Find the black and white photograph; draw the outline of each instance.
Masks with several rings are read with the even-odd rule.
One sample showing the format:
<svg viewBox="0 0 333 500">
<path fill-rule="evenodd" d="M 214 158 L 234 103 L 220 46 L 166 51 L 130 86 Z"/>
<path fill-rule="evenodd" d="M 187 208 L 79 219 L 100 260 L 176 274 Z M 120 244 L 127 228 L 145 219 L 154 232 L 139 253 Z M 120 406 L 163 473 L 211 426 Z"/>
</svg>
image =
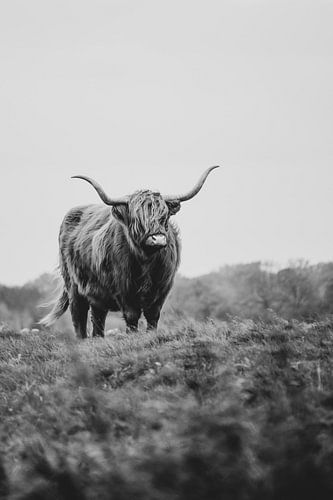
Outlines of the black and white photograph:
<svg viewBox="0 0 333 500">
<path fill-rule="evenodd" d="M 0 0 L 0 500 L 333 500 L 333 232 L 330 225 L 333 212 L 333 0 Z"/>
</svg>

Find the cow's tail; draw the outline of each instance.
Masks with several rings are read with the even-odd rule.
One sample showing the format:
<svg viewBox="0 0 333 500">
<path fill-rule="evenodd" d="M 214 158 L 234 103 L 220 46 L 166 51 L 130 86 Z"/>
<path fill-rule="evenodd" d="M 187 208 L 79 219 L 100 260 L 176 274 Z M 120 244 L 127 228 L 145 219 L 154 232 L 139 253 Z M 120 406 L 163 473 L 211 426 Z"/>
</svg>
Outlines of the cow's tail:
<svg viewBox="0 0 333 500">
<path fill-rule="evenodd" d="M 59 295 L 55 301 L 52 310 L 43 318 L 38 322 L 43 326 L 48 327 L 50 326 L 65 313 L 69 305 L 69 299 L 68 294 L 65 288 L 63 287 Z"/>
</svg>

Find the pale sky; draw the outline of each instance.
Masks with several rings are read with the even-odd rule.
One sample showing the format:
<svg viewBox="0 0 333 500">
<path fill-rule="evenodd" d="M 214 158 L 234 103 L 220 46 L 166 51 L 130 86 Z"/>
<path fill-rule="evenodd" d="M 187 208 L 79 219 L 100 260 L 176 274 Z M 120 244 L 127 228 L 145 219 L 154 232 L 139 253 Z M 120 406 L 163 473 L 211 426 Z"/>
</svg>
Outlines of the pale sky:
<svg viewBox="0 0 333 500">
<path fill-rule="evenodd" d="M 28 0 L 0 0 L 0 284 L 22 284 L 57 266 L 57 230 L 65 212 L 74 205 L 100 202 L 93 188 L 82 181 L 69 179 L 71 175 L 84 174 L 96 178 L 112 196 L 128 194 L 139 188 L 151 188 L 169 194 L 189 189 L 208 166 L 220 164 L 222 168 L 211 173 L 199 196 L 186 203 L 174 218 L 180 229 L 183 247 L 180 271 L 185 276 L 194 276 L 214 270 L 227 263 L 267 260 L 283 263 L 291 259 L 304 258 L 313 262 L 333 260 L 333 191 L 333 1 L 207 0 Z"/>
</svg>

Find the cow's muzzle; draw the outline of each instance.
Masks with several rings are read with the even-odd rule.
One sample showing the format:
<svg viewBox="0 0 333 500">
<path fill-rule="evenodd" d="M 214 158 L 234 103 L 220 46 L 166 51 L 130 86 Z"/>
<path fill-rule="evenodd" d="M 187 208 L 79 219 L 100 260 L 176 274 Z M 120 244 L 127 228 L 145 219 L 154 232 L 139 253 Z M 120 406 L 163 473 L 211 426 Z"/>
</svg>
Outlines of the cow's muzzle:
<svg viewBox="0 0 333 500">
<path fill-rule="evenodd" d="M 145 241 L 145 246 L 152 248 L 156 248 L 156 249 L 164 247 L 167 245 L 167 240 L 165 235 L 163 234 L 156 234 L 148 237 Z"/>
</svg>

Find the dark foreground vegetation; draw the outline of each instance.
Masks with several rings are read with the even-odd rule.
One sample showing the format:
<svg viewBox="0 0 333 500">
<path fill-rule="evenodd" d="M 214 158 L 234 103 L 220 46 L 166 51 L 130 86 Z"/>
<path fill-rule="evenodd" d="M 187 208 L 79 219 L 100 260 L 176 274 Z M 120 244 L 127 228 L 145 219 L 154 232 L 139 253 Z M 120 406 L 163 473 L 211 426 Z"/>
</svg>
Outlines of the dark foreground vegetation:
<svg viewBox="0 0 333 500">
<path fill-rule="evenodd" d="M 230 500 L 333 499 L 333 320 L 329 318 L 311 323 L 284 320 L 272 314 L 265 321 L 239 320 L 200 323 L 171 319 L 163 324 L 158 332 L 127 334 L 116 331 L 104 338 L 77 342 L 73 337 L 54 332 L 19 334 L 3 326 L 0 335 L 0 412 L 1 416 L 0 437 L 1 448 L 0 499 L 72 500 L 79 499 L 124 500 L 131 499 L 154 500 Z"/>
</svg>

